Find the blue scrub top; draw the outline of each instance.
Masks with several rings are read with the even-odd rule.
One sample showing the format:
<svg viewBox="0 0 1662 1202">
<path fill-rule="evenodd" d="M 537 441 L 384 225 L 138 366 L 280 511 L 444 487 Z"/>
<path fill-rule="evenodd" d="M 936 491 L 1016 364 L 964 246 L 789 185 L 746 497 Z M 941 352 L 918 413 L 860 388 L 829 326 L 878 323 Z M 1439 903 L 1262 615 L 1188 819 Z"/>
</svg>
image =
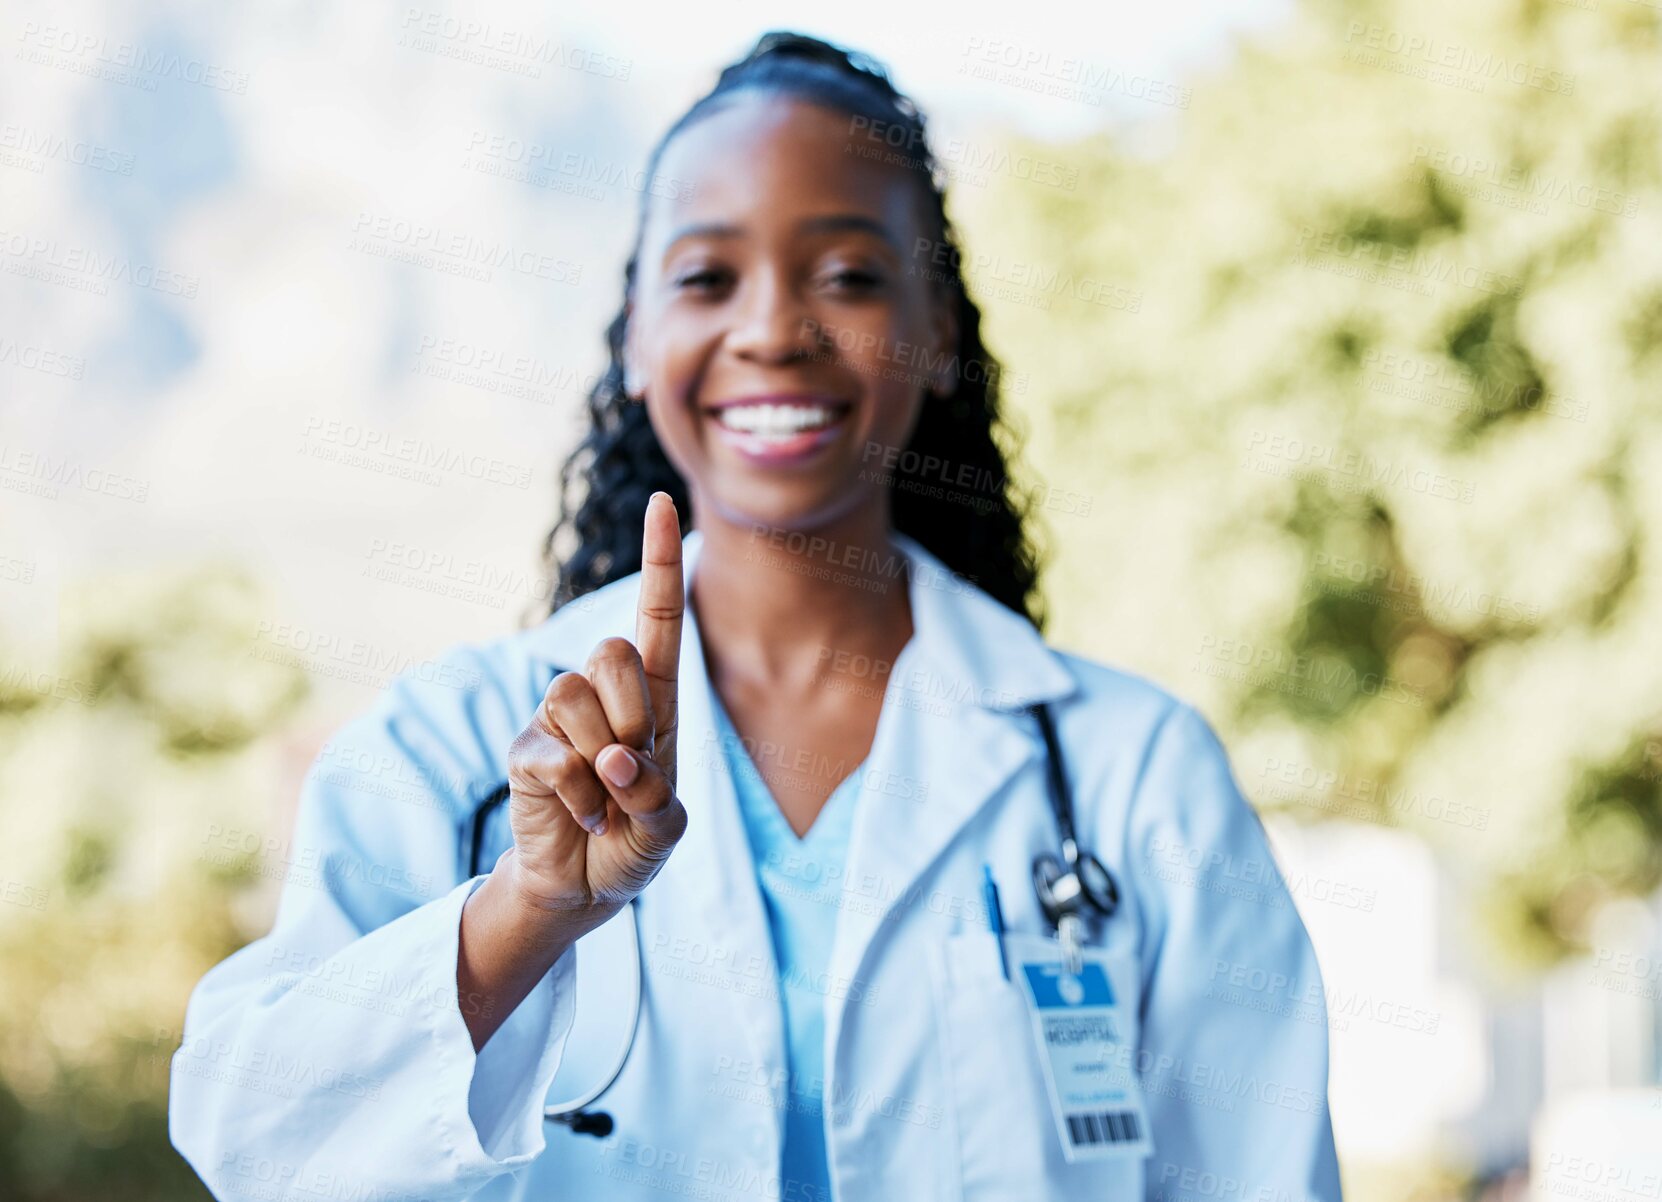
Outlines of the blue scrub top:
<svg viewBox="0 0 1662 1202">
<path fill-rule="evenodd" d="M 712 688 L 717 725 L 752 848 L 778 966 L 787 1045 L 788 1099 L 780 1167 L 782 1192 L 806 1199 L 832 1199 L 823 1120 L 824 1070 L 823 994 L 814 986 L 829 966 L 842 895 L 841 887 L 864 759 L 837 785 L 804 837 L 796 836 L 744 746 L 721 701 Z"/>
</svg>

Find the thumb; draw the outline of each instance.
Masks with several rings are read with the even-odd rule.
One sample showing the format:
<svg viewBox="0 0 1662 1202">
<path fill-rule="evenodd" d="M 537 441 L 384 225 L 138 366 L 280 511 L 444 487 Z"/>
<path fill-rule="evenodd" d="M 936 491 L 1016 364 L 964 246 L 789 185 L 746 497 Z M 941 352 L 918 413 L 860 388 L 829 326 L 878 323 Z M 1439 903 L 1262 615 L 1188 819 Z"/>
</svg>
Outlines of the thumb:
<svg viewBox="0 0 1662 1202">
<path fill-rule="evenodd" d="M 653 757 L 620 743 L 613 743 L 602 749 L 596 759 L 597 774 L 620 809 L 657 844 L 669 845 L 677 841 L 685 827 L 685 811 L 675 794 L 669 776 Z"/>
</svg>

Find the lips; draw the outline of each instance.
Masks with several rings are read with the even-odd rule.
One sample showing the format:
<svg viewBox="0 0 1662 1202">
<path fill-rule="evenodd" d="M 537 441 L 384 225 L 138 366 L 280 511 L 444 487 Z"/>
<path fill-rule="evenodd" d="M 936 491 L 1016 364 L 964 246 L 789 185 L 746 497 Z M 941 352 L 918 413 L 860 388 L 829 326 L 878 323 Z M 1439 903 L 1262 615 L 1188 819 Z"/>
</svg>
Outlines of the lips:
<svg viewBox="0 0 1662 1202">
<path fill-rule="evenodd" d="M 708 406 L 705 411 L 715 423 L 723 441 L 753 461 L 770 466 L 807 460 L 833 442 L 840 433 L 853 409 L 853 403 L 825 396 L 795 394 L 742 398 Z"/>
<path fill-rule="evenodd" d="M 771 395 L 721 402 L 707 409 L 725 429 L 768 437 L 781 438 L 831 425 L 846 415 L 852 407 L 850 403 L 832 398 L 803 395 Z"/>
</svg>

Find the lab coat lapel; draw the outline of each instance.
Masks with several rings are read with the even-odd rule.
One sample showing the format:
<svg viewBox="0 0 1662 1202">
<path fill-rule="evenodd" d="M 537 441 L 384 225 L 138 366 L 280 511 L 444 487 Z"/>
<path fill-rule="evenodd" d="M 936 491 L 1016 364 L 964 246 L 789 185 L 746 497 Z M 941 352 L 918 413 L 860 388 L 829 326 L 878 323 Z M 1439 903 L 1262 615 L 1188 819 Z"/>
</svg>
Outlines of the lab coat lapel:
<svg viewBox="0 0 1662 1202">
<path fill-rule="evenodd" d="M 677 791 L 689 814 L 683 838 L 642 896 L 647 951 L 654 949 L 653 927 L 661 934 L 680 933 L 699 946 L 712 964 L 737 974 L 759 965 L 772 980 L 778 971 L 754 859 L 715 720 L 710 682 L 695 611 L 689 603 L 684 612 L 678 685 Z M 534 637 L 534 653 L 547 663 L 580 670 L 595 645 L 606 636 L 634 638 L 640 575 L 634 574 L 567 604 L 574 611 L 564 623 L 552 619 Z M 723 988 L 719 981 L 708 988 L 721 991 L 719 1008 L 743 1034 L 756 1064 L 764 1067 L 775 1104 L 766 1109 L 777 1131 L 786 1102 L 784 1073 L 785 1047 L 783 1017 L 777 996 L 768 991 Z M 683 579 L 689 587 L 702 543 L 702 533 L 694 530 L 683 537 Z"/>
<path fill-rule="evenodd" d="M 974 897 L 934 897 L 924 878 L 968 823 L 1028 764 L 1044 754 L 1043 740 L 1026 706 L 1068 695 L 1078 685 L 1029 622 L 959 576 L 913 538 L 894 535 L 910 561 L 909 588 L 915 632 L 891 669 L 878 730 L 867 765 L 849 847 L 846 902 L 839 915 L 829 979 L 841 986 L 825 1001 L 831 1067 L 847 999 L 861 996 L 870 973 L 868 963 L 885 922 L 975 901 Z"/>
<path fill-rule="evenodd" d="M 777 978 L 778 968 L 754 857 L 715 718 L 713 695 L 695 612 L 689 603 L 684 616 L 679 683 L 678 791 L 689 814 L 684 837 L 647 891 L 653 905 L 681 913 L 669 916 L 696 941 L 707 942 L 716 960 L 742 976 L 745 966 L 760 966 L 770 981 Z M 782 1117 L 788 1102 L 784 1019 L 778 996 L 772 991 L 734 988 L 719 1006 L 743 1036 L 772 1096 L 772 1105 L 766 1108 L 774 1147 L 782 1141 Z M 684 578 L 689 584 L 701 539 L 695 530 L 684 541 Z"/>
</svg>

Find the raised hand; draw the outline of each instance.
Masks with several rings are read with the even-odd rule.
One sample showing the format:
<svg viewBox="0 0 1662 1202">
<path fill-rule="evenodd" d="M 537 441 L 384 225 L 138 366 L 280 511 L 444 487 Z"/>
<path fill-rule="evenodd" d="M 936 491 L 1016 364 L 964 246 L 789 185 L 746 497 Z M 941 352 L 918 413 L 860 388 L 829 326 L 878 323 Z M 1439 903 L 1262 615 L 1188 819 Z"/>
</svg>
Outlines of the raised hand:
<svg viewBox="0 0 1662 1202">
<path fill-rule="evenodd" d="M 532 721 L 515 741 L 509 755 L 510 818 L 514 841 L 510 874 L 517 896 L 537 909 L 562 912 L 576 931 L 593 929 L 615 914 L 655 876 L 686 829 L 686 812 L 676 794 L 677 684 L 685 596 L 678 517 L 672 498 L 661 491 L 652 495 L 646 511 L 635 643 L 614 636 L 596 646 L 581 672 L 563 672 L 552 680 Z"/>
</svg>

